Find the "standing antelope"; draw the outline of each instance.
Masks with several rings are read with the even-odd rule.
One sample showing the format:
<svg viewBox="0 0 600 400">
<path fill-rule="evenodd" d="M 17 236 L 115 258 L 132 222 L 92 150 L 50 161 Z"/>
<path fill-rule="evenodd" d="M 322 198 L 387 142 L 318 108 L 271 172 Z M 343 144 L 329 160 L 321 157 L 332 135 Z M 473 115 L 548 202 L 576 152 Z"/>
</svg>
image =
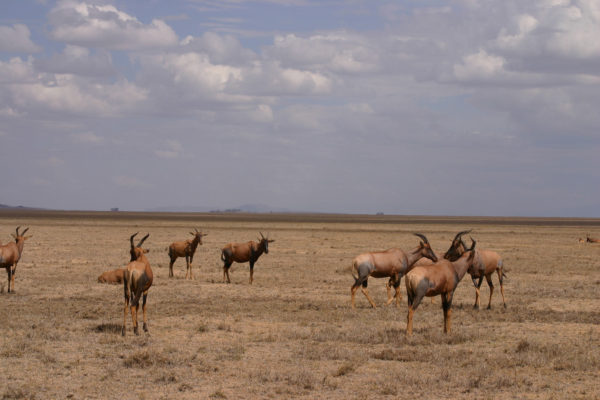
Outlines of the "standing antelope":
<svg viewBox="0 0 600 400">
<path fill-rule="evenodd" d="M 444 258 L 449 260 L 454 261 L 460 257 L 460 255 L 454 254 L 448 254 L 448 251 L 442 255 L 435 252 L 434 253 L 438 259 Z M 470 230 L 466 230 L 457 233 L 454 238 L 450 247 L 451 249 L 457 243 L 462 243 L 460 242 L 462 235 L 472 232 Z M 422 258 L 413 265 L 415 266 L 431 265 L 435 262 L 427 258 Z M 431 297 L 431 304 L 435 304 L 434 298 L 435 297 Z M 392 279 L 390 278 L 388 285 L 391 283 Z"/>
<path fill-rule="evenodd" d="M 600 239 L 596 238 L 592 238 L 588 236 L 587 235 L 586 240 L 589 243 L 600 243 Z"/>
<path fill-rule="evenodd" d="M 406 276 L 405 283 L 407 292 L 408 302 L 407 328 L 406 335 L 408 336 L 412 335 L 412 322 L 414 313 L 424 296 L 430 297 L 438 295 L 441 295 L 444 318 L 444 333 L 450 333 L 451 329 L 451 309 L 454 292 L 458 284 L 468 270 L 473 269 L 475 242 L 472 238 L 472 246 L 460 258 L 455 261 L 451 261 L 444 259 L 432 265 L 414 267 Z"/>
<path fill-rule="evenodd" d="M 498 275 L 504 308 L 506 308 L 505 296 L 503 286 L 503 280 L 506 276 L 503 266 L 503 261 L 501 257 L 497 252 L 488 250 L 483 250 L 477 249 L 475 253 L 474 267 L 469 272 L 476 291 L 476 296 L 474 306 L 475 310 L 480 308 L 480 289 L 484 276 L 490 289 L 490 294 L 487 309 L 491 309 L 491 304 L 494 287 L 492 280 L 492 276 L 495 271 Z M 448 250 L 445 256 L 449 258 L 460 256 L 466 251 L 466 246 L 461 237 L 457 240 L 453 241 L 452 245 Z"/>
<path fill-rule="evenodd" d="M 274 240 L 269 239 L 259 232 L 261 236 L 258 242 L 252 241 L 244 243 L 229 243 L 222 248 L 221 259 L 224 263 L 223 272 L 223 280 L 230 284 L 229 269 L 233 262 L 243 263 L 249 261 L 250 273 L 249 283 L 252 284 L 253 280 L 253 271 L 254 265 L 263 252 L 267 255 L 269 251 L 268 244 L 274 242 Z"/>
<path fill-rule="evenodd" d="M 25 241 L 33 236 L 24 236 L 29 229 L 27 227 L 23 232 L 19 233 L 20 226 L 16 228 L 16 234 L 11 234 L 15 241 L 16 242 L 11 242 L 5 245 L 0 245 L 0 267 L 4 267 L 6 269 L 8 276 L 8 293 L 11 293 L 11 286 L 14 293 L 14 282 L 17 266 L 23 251 Z"/>
<path fill-rule="evenodd" d="M 422 239 L 417 247 L 407 254 L 403 250 L 396 248 L 389 249 L 385 251 L 364 253 L 355 257 L 352 262 L 352 270 L 355 281 L 351 288 L 351 302 L 352 308 L 355 308 L 355 293 L 362 284 L 361 290 L 374 309 L 376 307 L 375 303 L 368 293 L 368 277 L 381 278 L 388 277 L 390 278 L 386 286 L 388 294 L 388 306 L 393 300 L 390 291 L 392 284 L 395 289 L 396 304 L 398 307 L 401 296 L 399 286 L 402 278 L 420 258 L 425 257 L 437 262 L 437 258 L 433 252 L 427 238 L 423 235 L 419 233 L 413 234 Z M 354 272 L 357 272 L 358 276 L 354 276 Z"/>
<path fill-rule="evenodd" d="M 148 234 L 142 238 L 136 246 L 134 246 L 133 240 L 137 233 L 130 236 L 130 249 L 131 259 L 125 270 L 123 279 L 125 304 L 124 305 L 124 317 L 123 322 L 122 335 L 125 336 L 126 324 L 126 318 L 130 308 L 135 335 L 139 335 L 138 329 L 137 314 L 139 307 L 139 300 L 143 295 L 143 302 L 142 306 L 143 314 L 143 331 L 148 332 L 147 324 L 146 303 L 148 291 L 152 284 L 153 280 L 153 273 L 148 260 L 145 255 L 150 250 L 141 248 L 143 242 L 150 236 Z"/>
<path fill-rule="evenodd" d="M 207 235 L 200 232 L 195 228 L 195 232 L 189 232 L 194 238 L 183 241 L 174 242 L 169 246 L 168 253 L 170 258 L 169 273 L 169 277 L 174 277 L 173 268 L 173 264 L 178 257 L 185 257 L 186 261 L 186 279 L 193 279 L 192 270 L 192 265 L 194 254 L 198 245 L 202 245 L 202 237 Z"/>
</svg>

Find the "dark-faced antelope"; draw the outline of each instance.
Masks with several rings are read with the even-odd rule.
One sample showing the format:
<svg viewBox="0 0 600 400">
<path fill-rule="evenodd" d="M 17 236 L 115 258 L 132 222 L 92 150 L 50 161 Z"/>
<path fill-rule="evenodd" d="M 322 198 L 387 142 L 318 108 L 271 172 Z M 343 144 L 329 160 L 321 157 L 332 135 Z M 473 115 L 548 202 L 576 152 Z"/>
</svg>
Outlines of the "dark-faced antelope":
<svg viewBox="0 0 600 400">
<path fill-rule="evenodd" d="M 442 258 L 447 259 L 453 262 L 461 256 L 457 254 L 442 253 L 434 252 L 437 259 L 441 260 Z M 462 235 L 466 234 L 471 232 L 471 230 L 466 230 L 457 233 L 451 244 L 450 249 L 457 243 L 461 243 L 461 239 Z M 414 265 L 415 266 L 431 265 L 435 262 L 425 257 L 417 261 Z M 435 297 L 431 297 L 431 304 L 435 304 L 434 298 Z"/>
<path fill-rule="evenodd" d="M 229 275 L 229 269 L 233 262 L 242 263 L 249 262 L 250 270 L 250 274 L 249 283 L 252 284 L 253 280 L 253 269 L 256 262 L 263 253 L 268 254 L 269 250 L 267 245 L 275 241 L 263 236 L 263 234 L 259 232 L 261 236 L 258 242 L 252 241 L 244 243 L 229 243 L 222 248 L 221 259 L 224 263 L 223 272 L 223 278 L 224 282 L 231 283 Z"/>
<path fill-rule="evenodd" d="M 122 283 L 124 275 L 125 269 L 121 268 L 116 269 L 103 272 L 97 279 L 99 283 L 118 284 Z"/>
<path fill-rule="evenodd" d="M 29 228 L 26 228 L 23 232 L 19 233 L 20 226 L 16 228 L 16 234 L 11 234 L 15 241 L 4 245 L 0 245 L 0 268 L 3 267 L 6 269 L 8 276 L 8 293 L 11 293 L 11 288 L 14 293 L 14 283 L 17 265 L 22 255 L 25 241 L 33 236 L 25 236 L 25 234 Z"/>
<path fill-rule="evenodd" d="M 476 242 L 472 239 L 472 246 L 460 258 L 455 261 L 450 261 L 446 259 L 441 260 L 434 264 L 427 266 L 422 266 L 414 267 L 406 276 L 405 283 L 407 292 L 408 302 L 407 328 L 406 333 L 407 336 L 412 335 L 412 327 L 413 315 L 424 296 L 431 297 L 441 295 L 444 318 L 444 333 L 450 333 L 451 329 L 451 309 L 454 292 L 458 284 L 468 270 L 473 267 L 474 255 L 474 251 Z"/>
<path fill-rule="evenodd" d="M 596 238 L 592 238 L 588 236 L 587 235 L 586 240 L 589 243 L 600 243 L 600 239 Z"/>
<path fill-rule="evenodd" d="M 490 290 L 490 294 L 487 309 L 491 309 L 491 304 L 494 287 L 492 279 L 492 275 L 496 272 L 499 279 L 500 287 L 504 308 L 506 308 L 505 295 L 503 287 L 503 280 L 506 276 L 503 266 L 503 261 L 500 255 L 495 251 L 476 249 L 474 259 L 474 267 L 468 271 L 470 275 L 475 288 L 476 294 L 474 308 L 479 309 L 480 305 L 480 289 L 484 276 Z M 466 250 L 466 245 L 461 237 L 457 240 L 453 241 L 452 245 L 448 250 L 445 257 L 452 258 L 462 255 Z"/>
<path fill-rule="evenodd" d="M 361 285 L 361 290 L 373 308 L 376 308 L 376 304 L 370 296 L 368 292 L 368 280 L 369 276 L 376 278 L 389 278 L 388 283 L 386 286 L 388 294 L 388 306 L 393 300 L 390 291 L 390 286 L 394 285 L 395 291 L 396 304 L 398 304 L 401 297 L 399 286 L 402 278 L 420 258 L 425 257 L 437 261 L 437 258 L 433 252 L 427 239 L 423 234 L 416 233 L 415 235 L 422 239 L 417 247 L 407 253 L 400 249 L 396 248 L 389 249 L 385 251 L 364 253 L 355 257 L 352 262 L 352 271 L 355 281 L 351 288 L 351 302 L 352 308 L 355 308 L 355 293 Z M 354 275 L 355 271 L 358 276 Z"/>
<path fill-rule="evenodd" d="M 130 263 L 126 266 L 123 279 L 125 304 L 124 305 L 124 315 L 122 333 L 123 337 L 125 335 L 127 315 L 130 309 L 133 323 L 134 333 L 138 335 L 138 329 L 137 314 L 139 307 L 139 300 L 143 295 L 143 302 L 142 306 L 143 316 L 143 330 L 148 333 L 147 322 L 146 303 L 148 291 L 152 284 L 153 280 L 153 273 L 148 260 L 145 255 L 149 250 L 141 248 L 143 242 L 150 236 L 148 234 L 140 240 L 135 247 L 133 241 L 137 233 L 130 236 L 130 250 L 131 258 Z"/>
<path fill-rule="evenodd" d="M 193 279 L 192 266 L 193 259 L 197 246 L 202 244 L 202 237 L 208 235 L 202 233 L 195 229 L 195 232 L 189 232 L 194 238 L 183 241 L 174 242 L 169 246 L 168 253 L 170 258 L 169 271 L 169 277 L 174 277 L 173 268 L 173 264 L 178 257 L 185 257 L 186 261 L 186 279 Z"/>
</svg>

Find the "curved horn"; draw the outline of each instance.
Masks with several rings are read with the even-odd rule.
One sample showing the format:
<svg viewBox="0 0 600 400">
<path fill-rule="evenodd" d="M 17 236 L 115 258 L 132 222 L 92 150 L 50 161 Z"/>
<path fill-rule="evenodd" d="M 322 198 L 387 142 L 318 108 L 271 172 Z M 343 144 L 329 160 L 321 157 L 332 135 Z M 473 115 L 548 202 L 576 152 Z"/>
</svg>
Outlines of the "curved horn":
<svg viewBox="0 0 600 400">
<path fill-rule="evenodd" d="M 130 243 L 132 249 L 133 248 L 135 247 L 133 241 L 134 237 L 140 232 L 136 232 L 135 234 L 131 235 L 130 239 Z"/>
<path fill-rule="evenodd" d="M 148 232 L 147 235 L 144 236 L 137 245 L 137 247 L 141 247 L 144 241 L 148 238 L 150 234 Z"/>
<path fill-rule="evenodd" d="M 259 235 L 260 234 L 262 239 L 265 239 L 264 234 L 263 236 L 262 232 L 259 231 Z"/>
<path fill-rule="evenodd" d="M 475 247 L 476 243 L 476 242 L 471 236 L 470 239 L 472 242 L 471 248 L 467 251 L 473 251 Z"/>
<path fill-rule="evenodd" d="M 21 232 L 21 236 L 24 236 L 27 231 L 29 230 L 29 227 L 27 228 L 23 231 Z"/>
<path fill-rule="evenodd" d="M 473 230 L 471 229 L 463 231 L 459 232 L 458 232 L 453 240 L 453 242 L 457 240 L 460 240 L 462 235 L 469 233 Z"/>
<path fill-rule="evenodd" d="M 429 242 L 425 235 L 418 233 L 412 233 L 416 236 L 422 239 L 424 243 L 429 244 Z"/>
<path fill-rule="evenodd" d="M 18 226 L 16 229 L 16 235 L 19 236 L 19 230 L 21 226 Z"/>
</svg>

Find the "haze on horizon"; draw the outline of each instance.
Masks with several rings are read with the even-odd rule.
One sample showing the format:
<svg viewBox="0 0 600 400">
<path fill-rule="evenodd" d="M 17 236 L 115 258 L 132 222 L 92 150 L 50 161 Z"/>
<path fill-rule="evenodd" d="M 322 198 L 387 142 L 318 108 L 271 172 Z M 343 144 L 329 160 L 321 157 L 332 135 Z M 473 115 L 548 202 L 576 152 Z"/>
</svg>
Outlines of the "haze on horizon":
<svg viewBox="0 0 600 400">
<path fill-rule="evenodd" d="M 195 207 L 236 208 L 243 204 L 262 204 L 291 211 L 439 215 L 542 216 L 600 217 L 600 3 L 596 0 L 422 0 L 418 1 L 206 0 L 143 1 L 139 0 L 12 0 L 0 2 L 0 178 L 2 204 L 74 210 L 140 210 Z"/>
</svg>

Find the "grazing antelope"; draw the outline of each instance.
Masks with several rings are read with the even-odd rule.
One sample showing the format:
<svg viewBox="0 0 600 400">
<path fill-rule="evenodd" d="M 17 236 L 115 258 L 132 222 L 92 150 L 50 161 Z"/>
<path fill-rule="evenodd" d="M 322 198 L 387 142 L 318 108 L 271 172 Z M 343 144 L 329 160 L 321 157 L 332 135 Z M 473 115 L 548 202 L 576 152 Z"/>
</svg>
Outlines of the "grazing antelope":
<svg viewBox="0 0 600 400">
<path fill-rule="evenodd" d="M 122 283 L 124 275 L 125 269 L 121 268 L 116 269 L 103 272 L 98 278 L 98 282 L 101 283 L 118 284 Z"/>
<path fill-rule="evenodd" d="M 596 238 L 592 238 L 588 236 L 587 235 L 586 240 L 589 243 L 600 243 L 600 239 Z"/>
<path fill-rule="evenodd" d="M 231 283 L 229 275 L 229 269 L 233 262 L 243 263 L 249 261 L 250 273 L 249 283 L 252 284 L 253 280 L 253 271 L 254 265 L 258 259 L 263 253 L 268 254 L 269 250 L 267 245 L 275 241 L 270 239 L 259 232 L 261 236 L 258 242 L 252 241 L 244 243 L 229 243 L 222 248 L 221 259 L 224 263 L 223 272 L 223 282 Z"/>
<path fill-rule="evenodd" d="M 125 299 L 122 335 L 125 336 L 126 324 L 126 318 L 130 308 L 135 335 L 139 335 L 138 329 L 137 314 L 139 307 L 139 300 L 143 295 L 143 302 L 142 306 L 143 316 L 143 331 L 148 332 L 147 324 L 146 303 L 148 291 L 152 284 L 153 280 L 153 273 L 148 260 L 145 255 L 150 250 L 141 248 L 143 242 L 150 236 L 148 234 L 142 238 L 136 246 L 134 246 L 133 240 L 137 233 L 130 236 L 130 249 L 131 259 L 129 264 L 125 267 L 123 283 L 124 287 L 124 297 Z"/>
<path fill-rule="evenodd" d="M 16 242 L 11 242 L 5 245 L 0 245 L 0 267 L 4 267 L 6 269 L 8 276 L 8 293 L 11 293 L 11 285 L 14 293 L 14 282 L 17 266 L 22 254 L 25 240 L 29 239 L 33 235 L 25 236 L 25 234 L 30 228 L 26 228 L 23 232 L 19 233 L 20 226 L 16 228 L 16 234 L 11 234 L 15 241 Z"/>
<path fill-rule="evenodd" d="M 198 245 L 202 245 L 202 237 L 207 235 L 200 232 L 195 228 L 195 232 L 189 232 L 194 238 L 183 241 L 174 242 L 169 246 L 168 253 L 170 258 L 169 271 L 169 277 L 174 277 L 173 268 L 173 264 L 178 257 L 185 257 L 186 261 L 186 279 L 193 279 L 192 270 L 192 265 L 194 254 Z"/>
<path fill-rule="evenodd" d="M 355 293 L 362 284 L 361 290 L 374 309 L 376 307 L 375 303 L 368 293 L 368 277 L 381 278 L 390 277 L 386 286 L 388 294 L 388 300 L 386 304 L 390 304 L 393 300 L 390 293 L 390 288 L 393 284 L 395 291 L 396 305 L 398 305 L 401 297 L 399 286 L 402 278 L 420 258 L 425 257 L 437 261 L 437 258 L 433 252 L 427 238 L 423 234 L 415 233 L 414 235 L 422 239 L 417 247 L 407 254 L 403 250 L 396 248 L 389 249 L 385 251 L 364 253 L 355 257 L 352 262 L 352 273 L 355 281 L 351 288 L 351 302 L 352 308 L 355 308 Z M 356 271 L 358 276 L 353 275 Z"/>
<path fill-rule="evenodd" d="M 465 251 L 462 256 L 455 261 L 451 261 L 444 259 L 432 265 L 414 267 L 406 276 L 405 283 L 407 292 L 408 302 L 407 328 L 406 335 L 411 337 L 413 315 L 424 296 L 431 297 L 441 295 L 444 318 L 444 333 L 450 333 L 451 329 L 451 309 L 454 292 L 458 284 L 468 270 L 473 269 L 476 242 L 472 239 L 472 244 L 471 248 Z"/>
<path fill-rule="evenodd" d="M 484 276 L 490 289 L 490 294 L 487 309 L 491 309 L 491 304 L 494 287 L 492 280 L 493 273 L 496 272 L 498 276 L 500 284 L 500 289 L 502 297 L 504 308 L 506 308 L 505 296 L 503 286 L 503 280 L 506 276 L 503 266 L 503 261 L 501 257 L 497 252 L 488 250 L 483 250 L 477 249 L 475 253 L 474 267 L 469 272 L 476 291 L 476 296 L 474 306 L 475 310 L 480 308 L 480 289 Z M 452 245 L 444 256 L 450 258 L 462 255 L 466 250 L 466 245 L 459 236 L 458 240 L 453 241 Z"/>
</svg>

